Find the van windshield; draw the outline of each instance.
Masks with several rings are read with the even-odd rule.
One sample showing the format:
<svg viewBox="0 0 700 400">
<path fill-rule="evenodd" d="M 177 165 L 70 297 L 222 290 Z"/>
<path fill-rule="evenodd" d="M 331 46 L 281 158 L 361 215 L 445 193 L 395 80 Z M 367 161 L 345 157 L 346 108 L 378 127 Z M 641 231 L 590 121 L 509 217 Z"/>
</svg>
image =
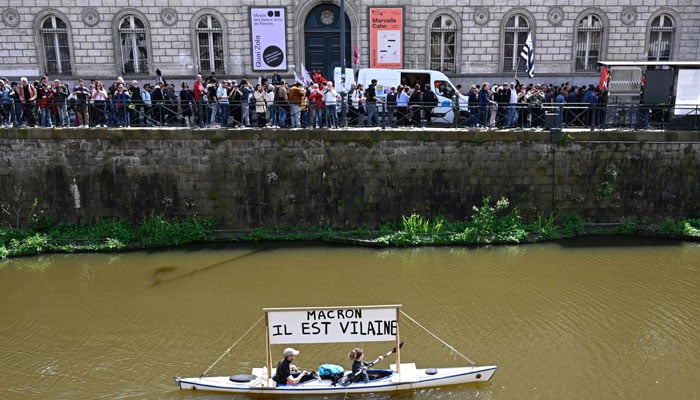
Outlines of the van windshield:
<svg viewBox="0 0 700 400">
<path fill-rule="evenodd" d="M 454 95 L 455 90 L 450 82 L 440 80 L 436 80 L 434 83 L 434 90 L 437 95 L 445 97 L 450 98 Z"/>
</svg>

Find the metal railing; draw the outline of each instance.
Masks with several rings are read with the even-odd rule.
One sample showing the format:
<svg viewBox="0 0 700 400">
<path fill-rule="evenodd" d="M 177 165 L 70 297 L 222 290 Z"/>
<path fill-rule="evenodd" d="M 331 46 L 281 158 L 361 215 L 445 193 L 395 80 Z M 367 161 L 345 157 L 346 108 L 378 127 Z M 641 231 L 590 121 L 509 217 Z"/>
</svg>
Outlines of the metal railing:
<svg viewBox="0 0 700 400">
<path fill-rule="evenodd" d="M 379 102 L 374 105 L 351 106 L 344 102 L 338 103 L 333 111 L 329 106 L 318 109 L 312 105 L 297 105 L 286 103 L 273 103 L 258 107 L 254 104 L 231 103 L 225 108 L 215 102 L 185 102 L 176 100 L 146 104 L 140 101 L 122 105 L 109 100 L 102 102 L 92 102 L 86 105 L 51 102 L 40 108 L 37 103 L 23 104 L 16 102 L 0 104 L 0 125 L 18 127 L 34 126 L 55 127 L 95 126 L 116 127 L 177 127 L 210 128 L 260 127 L 309 128 L 334 128 L 336 119 L 338 127 L 349 128 L 375 127 L 380 128 L 418 128 L 435 127 L 461 129 L 549 129 L 553 128 L 587 130 L 636 129 L 700 131 L 700 104 L 687 106 L 632 104 L 591 104 L 577 103 L 555 104 L 503 104 L 473 105 L 465 109 L 455 110 L 450 107 L 438 107 L 416 104 L 400 107 Z M 229 116 L 224 127 L 222 110 L 227 110 Z M 346 119 L 341 121 L 342 107 L 346 107 Z M 84 122 L 83 111 L 87 114 Z M 255 111 L 262 108 L 264 112 Z"/>
</svg>

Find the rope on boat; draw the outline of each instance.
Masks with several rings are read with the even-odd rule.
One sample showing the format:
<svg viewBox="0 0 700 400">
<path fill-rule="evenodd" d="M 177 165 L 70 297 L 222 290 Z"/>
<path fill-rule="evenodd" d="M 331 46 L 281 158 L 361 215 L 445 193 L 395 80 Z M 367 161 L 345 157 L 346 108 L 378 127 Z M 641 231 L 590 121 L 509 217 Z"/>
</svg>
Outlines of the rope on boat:
<svg viewBox="0 0 700 400">
<path fill-rule="evenodd" d="M 451 345 L 441 339 L 436 335 L 414 319 L 407 314 L 403 310 L 399 310 L 402 315 L 407 318 L 430 335 L 452 351 L 454 353 L 458 355 L 471 364 L 476 366 L 476 363 L 467 357 L 457 350 Z"/>
<path fill-rule="evenodd" d="M 244 338 L 264 319 L 265 315 L 263 315 L 260 319 L 253 324 L 245 333 L 228 348 L 225 351 L 220 357 L 203 372 L 200 376 L 200 379 L 215 366 L 225 356 L 230 353 L 231 350 Z"/>
</svg>

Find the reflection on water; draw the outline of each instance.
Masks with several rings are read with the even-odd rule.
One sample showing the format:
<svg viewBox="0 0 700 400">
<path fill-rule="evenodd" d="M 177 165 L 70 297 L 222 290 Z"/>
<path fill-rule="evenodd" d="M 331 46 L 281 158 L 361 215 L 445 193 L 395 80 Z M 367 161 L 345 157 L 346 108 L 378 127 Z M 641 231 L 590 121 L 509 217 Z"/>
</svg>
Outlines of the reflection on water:
<svg viewBox="0 0 700 400">
<path fill-rule="evenodd" d="M 402 303 L 404 311 L 478 363 L 500 365 L 491 383 L 426 390 L 414 393 L 354 396 L 363 399 L 565 399 L 687 399 L 700 397 L 696 376 L 700 366 L 700 304 L 698 297 L 700 245 L 688 243 L 597 237 L 552 244 L 474 248 L 371 249 L 276 245 L 96 255 L 56 255 L 0 261 L 0 372 L 5 378 L 0 388 L 0 399 L 82 398 L 219 399 L 220 395 L 180 392 L 172 382 L 172 375 L 198 376 L 262 315 L 262 307 L 380 304 Z M 403 362 L 415 361 L 419 367 L 454 366 L 466 363 L 405 318 L 401 327 Z M 264 362 L 264 329 L 261 324 L 209 373 L 213 374 L 247 373 Z M 303 345 L 299 366 L 310 369 L 327 362 L 347 365 L 346 354 L 353 344 L 341 345 Z M 363 345 L 371 358 L 390 350 L 385 342 Z M 273 346 L 275 360 L 283 346 Z"/>
</svg>

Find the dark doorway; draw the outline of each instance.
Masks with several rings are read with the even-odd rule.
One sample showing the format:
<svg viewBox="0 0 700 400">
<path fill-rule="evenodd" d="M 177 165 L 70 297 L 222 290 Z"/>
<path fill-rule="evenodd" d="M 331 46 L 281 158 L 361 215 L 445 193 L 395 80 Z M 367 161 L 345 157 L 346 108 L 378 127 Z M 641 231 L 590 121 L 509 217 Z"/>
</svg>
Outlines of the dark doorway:
<svg viewBox="0 0 700 400">
<path fill-rule="evenodd" d="M 326 79 L 333 80 L 333 68 L 341 65 L 340 26 L 340 10 L 338 6 L 331 4 L 322 4 L 311 10 L 305 21 L 305 67 L 313 76 L 313 71 L 320 71 Z M 345 18 L 346 44 L 345 51 L 346 67 L 350 67 L 352 59 L 351 52 L 352 43 L 350 23 L 346 13 Z"/>
</svg>

